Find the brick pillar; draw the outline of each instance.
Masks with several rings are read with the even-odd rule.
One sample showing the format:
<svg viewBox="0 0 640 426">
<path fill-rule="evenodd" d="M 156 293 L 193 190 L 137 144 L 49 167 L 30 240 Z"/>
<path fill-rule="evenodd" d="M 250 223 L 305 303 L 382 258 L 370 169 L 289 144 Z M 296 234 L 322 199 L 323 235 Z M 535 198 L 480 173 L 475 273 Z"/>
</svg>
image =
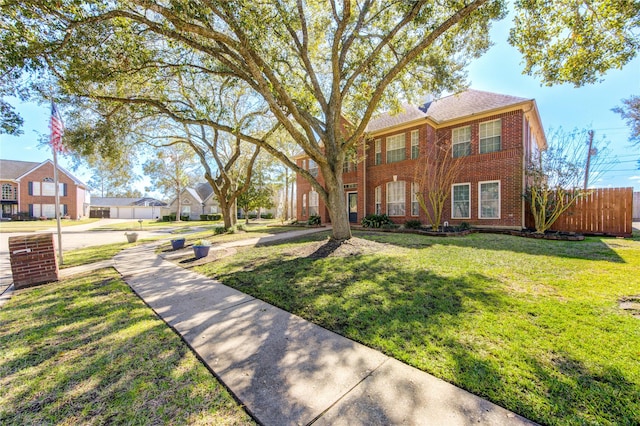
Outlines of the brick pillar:
<svg viewBox="0 0 640 426">
<path fill-rule="evenodd" d="M 53 233 L 46 233 L 24 236 L 9 237 L 9 250 L 14 286 L 17 289 L 23 288 L 54 281 L 58 281 L 58 264 L 55 250 Z"/>
</svg>

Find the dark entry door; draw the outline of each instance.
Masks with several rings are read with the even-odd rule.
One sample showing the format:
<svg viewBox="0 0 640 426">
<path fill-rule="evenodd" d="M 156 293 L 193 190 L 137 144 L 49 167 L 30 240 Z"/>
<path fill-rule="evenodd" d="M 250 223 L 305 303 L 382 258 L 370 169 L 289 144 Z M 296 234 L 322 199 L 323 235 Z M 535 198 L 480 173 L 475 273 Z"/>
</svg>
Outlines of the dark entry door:
<svg viewBox="0 0 640 426">
<path fill-rule="evenodd" d="M 357 193 L 349 193 L 348 196 L 348 204 L 349 222 L 353 223 L 357 223 L 358 218 L 357 217 Z"/>
</svg>

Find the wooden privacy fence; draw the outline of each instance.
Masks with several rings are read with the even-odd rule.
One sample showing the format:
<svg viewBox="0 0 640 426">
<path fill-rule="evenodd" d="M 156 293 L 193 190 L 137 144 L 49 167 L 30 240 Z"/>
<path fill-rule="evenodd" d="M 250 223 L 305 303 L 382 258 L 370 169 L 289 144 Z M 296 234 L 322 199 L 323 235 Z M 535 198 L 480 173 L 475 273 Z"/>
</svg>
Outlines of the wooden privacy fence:
<svg viewBox="0 0 640 426">
<path fill-rule="evenodd" d="M 630 237 L 632 233 L 632 226 L 633 188 L 609 188 L 593 189 L 585 196 L 580 198 L 565 212 L 561 215 L 551 228 L 551 231 L 570 232 Z M 528 213 L 526 225 L 529 229 L 534 227 L 533 216 Z"/>
</svg>

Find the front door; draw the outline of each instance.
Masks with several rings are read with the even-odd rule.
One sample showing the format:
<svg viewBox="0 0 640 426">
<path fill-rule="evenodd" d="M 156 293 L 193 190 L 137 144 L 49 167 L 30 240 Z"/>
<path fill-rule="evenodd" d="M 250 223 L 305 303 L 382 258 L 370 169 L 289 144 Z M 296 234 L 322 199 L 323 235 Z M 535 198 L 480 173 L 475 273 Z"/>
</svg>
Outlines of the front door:
<svg viewBox="0 0 640 426">
<path fill-rule="evenodd" d="M 357 217 L 357 193 L 348 193 L 348 206 L 349 222 L 353 223 L 357 223 L 358 218 Z"/>
</svg>

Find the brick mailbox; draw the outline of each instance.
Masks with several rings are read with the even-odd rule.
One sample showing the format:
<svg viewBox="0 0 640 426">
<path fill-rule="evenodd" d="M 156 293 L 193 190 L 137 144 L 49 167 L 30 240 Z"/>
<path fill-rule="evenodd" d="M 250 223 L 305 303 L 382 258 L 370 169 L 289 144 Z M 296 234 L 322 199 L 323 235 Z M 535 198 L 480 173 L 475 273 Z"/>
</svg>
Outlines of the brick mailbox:
<svg viewBox="0 0 640 426">
<path fill-rule="evenodd" d="M 17 289 L 23 288 L 49 282 L 58 281 L 58 266 L 54 243 L 54 237 L 53 233 L 44 233 L 32 235 L 9 237 L 9 246 L 10 260 L 14 286 Z"/>
</svg>

